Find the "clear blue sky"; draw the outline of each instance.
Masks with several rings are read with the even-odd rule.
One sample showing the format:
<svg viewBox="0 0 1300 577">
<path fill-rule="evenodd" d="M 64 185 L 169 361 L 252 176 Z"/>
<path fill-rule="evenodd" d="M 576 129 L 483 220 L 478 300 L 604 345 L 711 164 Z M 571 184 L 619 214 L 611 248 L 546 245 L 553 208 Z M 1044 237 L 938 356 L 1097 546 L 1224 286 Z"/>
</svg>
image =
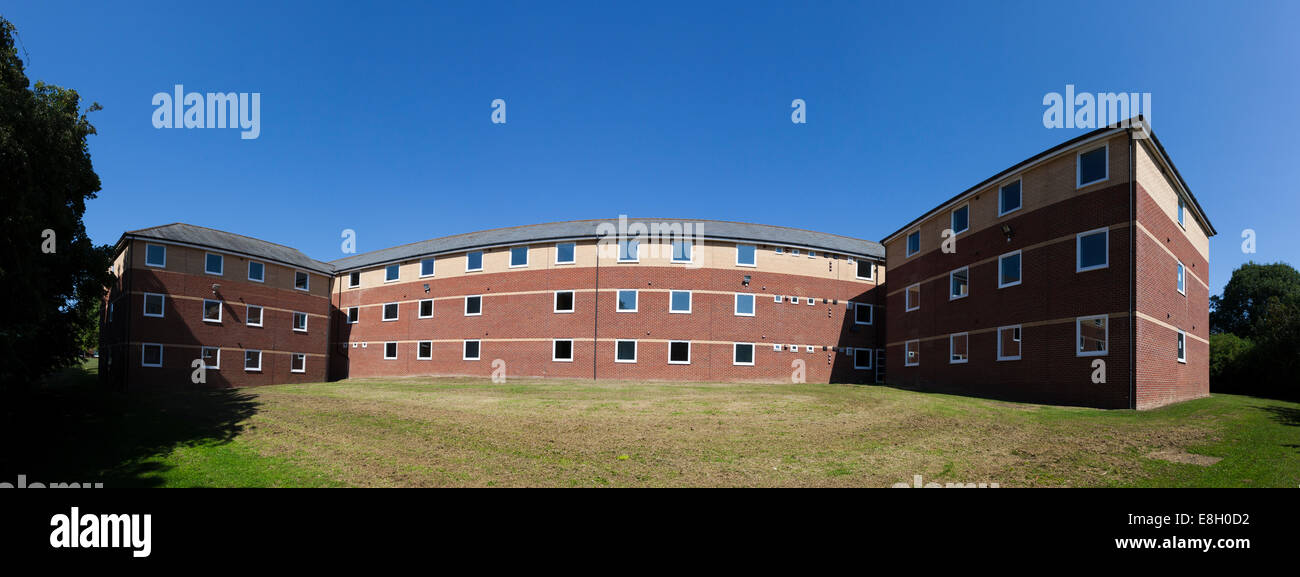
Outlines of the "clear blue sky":
<svg viewBox="0 0 1300 577">
<path fill-rule="evenodd" d="M 786 225 L 878 240 L 940 202 L 1024 158 L 1081 133 L 1042 127 L 1043 95 L 1074 83 L 1081 92 L 1151 92 L 1154 127 L 1219 232 L 1212 245 L 1211 289 L 1216 293 L 1244 260 L 1300 262 L 1293 235 L 1298 208 L 1300 109 L 1300 3 L 1231 2 L 739 3 L 477 3 L 417 8 L 400 3 L 318 3 L 278 6 L 273 2 L 109 4 L 45 1 L 7 5 L 2 13 L 18 27 L 31 78 L 71 87 L 105 107 L 91 116 L 99 131 L 90 148 L 104 188 L 85 216 L 94 241 L 112 243 L 123 231 L 182 220 L 292 245 L 321 260 L 339 258 L 341 229 L 356 229 L 361 252 L 486 227 L 619 215 L 722 219 Z M 189 91 L 261 92 L 261 138 L 241 141 L 236 130 L 155 130 L 151 97 L 181 82 Z M 808 124 L 790 123 L 790 102 L 799 97 L 808 103 Z M 1247 227 L 1258 232 L 1258 254 L 1242 255 L 1240 234 Z M 490 102 L 499 97 L 507 101 L 507 125 L 492 125 Z"/>
</svg>

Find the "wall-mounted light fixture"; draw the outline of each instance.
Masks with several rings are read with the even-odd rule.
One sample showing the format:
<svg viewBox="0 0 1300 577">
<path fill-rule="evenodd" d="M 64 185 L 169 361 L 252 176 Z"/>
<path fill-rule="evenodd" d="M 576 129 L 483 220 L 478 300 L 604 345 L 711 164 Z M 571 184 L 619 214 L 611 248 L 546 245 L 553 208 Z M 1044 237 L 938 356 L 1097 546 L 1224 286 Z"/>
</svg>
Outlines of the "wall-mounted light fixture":
<svg viewBox="0 0 1300 577">
<path fill-rule="evenodd" d="M 1014 235 L 1012 228 L 1008 224 L 1004 224 L 1000 226 L 1002 232 L 1006 238 L 1007 242 L 1011 242 L 1011 240 Z"/>
</svg>

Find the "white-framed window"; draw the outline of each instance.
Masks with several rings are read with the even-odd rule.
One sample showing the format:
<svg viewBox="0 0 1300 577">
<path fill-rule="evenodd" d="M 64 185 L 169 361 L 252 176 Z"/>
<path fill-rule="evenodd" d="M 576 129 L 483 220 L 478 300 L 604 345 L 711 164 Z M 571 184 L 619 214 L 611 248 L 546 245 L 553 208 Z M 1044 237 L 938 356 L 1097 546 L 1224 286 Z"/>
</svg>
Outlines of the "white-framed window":
<svg viewBox="0 0 1300 577">
<path fill-rule="evenodd" d="M 688 341 L 669 341 L 669 347 L 668 364 L 690 364 L 691 350 L 691 343 Z"/>
<path fill-rule="evenodd" d="M 874 263 L 864 259 L 859 259 L 856 261 L 855 274 L 856 278 L 860 280 L 874 280 Z"/>
<path fill-rule="evenodd" d="M 868 370 L 872 368 L 873 364 L 872 353 L 872 349 L 862 348 L 853 348 L 853 365 L 855 370 Z"/>
<path fill-rule="evenodd" d="M 1177 221 L 1180 226 L 1185 229 L 1185 217 L 1186 207 L 1184 199 L 1180 195 L 1177 200 L 1177 206 L 1176 211 Z"/>
<path fill-rule="evenodd" d="M 1096 315 L 1076 318 L 1076 356 L 1084 357 L 1089 356 L 1105 356 L 1108 352 L 1108 317 L 1104 315 Z"/>
<path fill-rule="evenodd" d="M 774 254 L 782 254 L 785 252 L 784 251 L 783 247 L 777 246 L 773 247 Z"/>
<path fill-rule="evenodd" d="M 793 353 L 797 353 L 799 350 L 799 345 L 795 344 L 791 344 L 787 345 L 788 350 Z"/>
<path fill-rule="evenodd" d="M 161 318 L 165 316 L 165 295 L 154 293 L 144 293 L 144 305 L 142 311 L 144 316 L 149 317 L 157 317 Z"/>
<path fill-rule="evenodd" d="M 251 305 L 246 305 L 246 325 L 254 327 L 263 327 L 263 306 Z"/>
<path fill-rule="evenodd" d="M 808 297 L 806 300 L 807 305 L 811 306 L 815 306 L 816 302 L 816 299 L 812 297 Z"/>
<path fill-rule="evenodd" d="M 809 250 L 808 253 L 808 257 L 811 258 L 816 258 L 817 254 L 815 250 Z"/>
<path fill-rule="evenodd" d="M 220 323 L 222 320 L 222 301 L 208 299 L 204 299 L 203 304 L 203 312 L 202 317 L 203 321 L 208 322 Z"/>
<path fill-rule="evenodd" d="M 637 363 L 637 340 L 617 340 L 615 343 L 616 354 L 615 363 Z"/>
<path fill-rule="evenodd" d="M 347 308 L 347 324 L 357 324 L 359 321 L 359 307 L 354 306 Z"/>
<path fill-rule="evenodd" d="M 417 317 L 423 319 L 432 318 L 434 314 L 434 299 L 423 299 L 419 301 L 418 312 Z"/>
<path fill-rule="evenodd" d="M 638 291 L 633 289 L 623 289 L 617 291 L 617 299 L 616 312 L 637 312 L 638 308 Z"/>
<path fill-rule="evenodd" d="M 478 316 L 482 314 L 482 296 L 480 295 L 465 296 L 464 316 Z"/>
<path fill-rule="evenodd" d="M 306 354 L 302 353 L 291 353 L 291 360 L 290 373 L 305 373 Z"/>
<path fill-rule="evenodd" d="M 308 291 L 310 283 L 310 274 L 304 271 L 295 271 L 294 288 L 298 290 Z"/>
<path fill-rule="evenodd" d="M 246 349 L 244 352 L 244 370 L 247 372 L 260 372 L 262 369 L 262 350 Z"/>
<path fill-rule="evenodd" d="M 224 256 L 220 254 L 206 253 L 205 258 L 205 273 L 207 274 L 221 276 L 224 272 Z"/>
<path fill-rule="evenodd" d="M 385 266 L 385 283 L 396 282 L 400 280 L 400 264 L 395 263 Z"/>
<path fill-rule="evenodd" d="M 1185 343 L 1186 339 L 1186 335 L 1185 331 L 1179 330 L 1177 333 L 1177 362 L 1186 364 L 1186 348 Z"/>
<path fill-rule="evenodd" d="M 398 358 L 398 342 L 384 342 L 384 360 L 391 360 Z"/>
<path fill-rule="evenodd" d="M 774 303 L 781 303 L 783 300 L 783 295 L 773 295 L 774 301 Z"/>
<path fill-rule="evenodd" d="M 793 256 L 799 256 L 800 254 L 800 249 L 796 248 L 790 248 L 789 250 L 789 254 Z"/>
<path fill-rule="evenodd" d="M 733 365 L 742 366 L 755 366 L 755 347 L 753 343 L 733 343 Z"/>
<path fill-rule="evenodd" d="M 1108 228 L 1100 228 L 1080 233 L 1076 237 L 1076 273 L 1108 268 Z"/>
<path fill-rule="evenodd" d="M 348 288 L 356 288 L 360 286 L 360 279 L 361 273 L 357 271 L 349 273 Z"/>
<path fill-rule="evenodd" d="M 675 239 L 671 241 L 671 262 L 676 263 L 689 263 L 693 262 L 693 241 L 689 239 Z"/>
<path fill-rule="evenodd" d="M 249 281 L 258 282 L 265 282 L 265 267 L 264 263 L 250 260 L 248 263 L 247 277 Z"/>
<path fill-rule="evenodd" d="M 756 258 L 757 248 L 755 245 L 739 244 L 736 247 L 736 258 L 735 263 L 737 266 L 752 267 L 756 267 Z M 776 250 L 779 255 L 782 250 L 778 246 Z"/>
<path fill-rule="evenodd" d="M 161 367 L 163 362 L 163 345 L 155 343 L 141 343 L 141 366 L 146 367 Z"/>
<path fill-rule="evenodd" d="M 918 366 L 920 361 L 920 340 L 911 340 L 905 342 L 904 347 L 905 366 Z"/>
<path fill-rule="evenodd" d="M 777 343 L 775 343 L 771 346 L 773 346 L 773 351 L 774 351 L 778 352 L 783 350 L 784 346 L 784 345 Z"/>
<path fill-rule="evenodd" d="M 572 242 L 563 242 L 555 244 L 555 264 L 574 264 L 576 261 L 576 243 Z"/>
<path fill-rule="evenodd" d="M 1019 285 L 1022 281 L 1022 251 L 1018 250 L 998 257 L 998 288 L 1004 288 Z"/>
<path fill-rule="evenodd" d="M 1002 185 L 999 189 L 999 217 L 1003 216 L 1020 209 L 1022 206 L 1022 179 L 1018 178 L 1017 179 Z"/>
<path fill-rule="evenodd" d="M 307 332 L 308 316 L 305 312 L 293 312 L 293 322 L 292 327 L 295 332 Z"/>
<path fill-rule="evenodd" d="M 950 300 L 954 300 L 963 298 L 969 295 L 969 267 L 963 267 L 950 272 Z"/>
<path fill-rule="evenodd" d="M 204 368 L 209 369 L 219 370 L 220 366 L 220 348 L 216 347 L 205 347 L 201 347 L 200 359 Z"/>
<path fill-rule="evenodd" d="M 689 314 L 692 308 L 692 293 L 689 291 L 674 290 L 670 292 L 670 313 Z"/>
<path fill-rule="evenodd" d="M 1180 260 L 1177 264 L 1177 291 L 1184 296 L 1186 296 L 1185 268 L 1183 264 Z"/>
<path fill-rule="evenodd" d="M 639 241 L 635 239 L 626 238 L 618 240 L 618 255 L 617 262 L 626 263 L 632 263 L 639 262 Z"/>
<path fill-rule="evenodd" d="M 529 263 L 529 246 L 516 246 L 510 248 L 510 260 L 509 267 L 514 268 L 527 267 Z"/>
<path fill-rule="evenodd" d="M 552 362 L 572 362 L 574 359 L 574 344 L 572 339 L 553 339 L 553 353 Z"/>
<path fill-rule="evenodd" d="M 734 316 L 755 316 L 755 295 L 744 293 L 737 293 L 735 296 L 734 311 Z"/>
<path fill-rule="evenodd" d="M 950 227 L 954 234 L 964 232 L 969 229 L 969 203 L 953 210 L 950 215 Z"/>
<path fill-rule="evenodd" d="M 1020 325 L 999 327 L 997 331 L 997 361 L 1006 361 L 1019 360 L 1021 357 L 1022 335 L 1022 329 Z"/>
<path fill-rule="evenodd" d="M 434 257 L 428 257 L 420 260 L 420 277 L 422 278 L 435 276 L 436 264 Z"/>
<path fill-rule="evenodd" d="M 145 251 L 145 262 L 146 266 L 153 267 L 165 268 L 166 264 L 166 245 L 146 244 Z"/>
<path fill-rule="evenodd" d="M 432 360 L 432 341 L 425 340 L 425 341 L 417 341 L 417 360 Z"/>
<path fill-rule="evenodd" d="M 395 321 L 399 320 L 399 303 L 395 302 L 387 303 L 382 305 L 382 321 L 387 322 Z"/>
<path fill-rule="evenodd" d="M 1079 152 L 1076 159 L 1077 171 L 1077 177 L 1076 188 L 1081 188 L 1088 185 L 1108 180 L 1108 143 L 1086 151 Z"/>
<path fill-rule="evenodd" d="M 969 334 L 964 332 L 960 333 L 951 334 L 949 339 L 950 343 L 950 364 L 956 364 L 967 363 L 969 359 Z"/>
<path fill-rule="evenodd" d="M 481 344 L 479 340 L 465 340 L 463 343 L 463 351 L 462 360 L 480 360 L 481 350 Z"/>
<path fill-rule="evenodd" d="M 471 251 L 466 254 L 466 272 L 483 271 L 483 251 Z"/>
<path fill-rule="evenodd" d="M 854 313 L 854 321 L 855 325 L 869 325 L 873 324 L 874 310 L 873 304 L 867 303 L 854 303 L 853 307 Z"/>
<path fill-rule="evenodd" d="M 905 312 L 917 310 L 920 308 L 920 297 L 921 285 L 917 283 L 907 287 L 905 293 Z"/>
<path fill-rule="evenodd" d="M 798 305 L 800 301 L 800 297 L 796 296 L 789 296 L 789 301 L 791 304 Z"/>
<path fill-rule="evenodd" d="M 906 256 L 910 257 L 920 252 L 920 231 L 916 230 L 908 234 L 906 238 Z"/>
<path fill-rule="evenodd" d="M 571 290 L 566 291 L 555 291 L 554 296 L 554 313 L 573 313 L 575 310 L 575 293 Z"/>
</svg>

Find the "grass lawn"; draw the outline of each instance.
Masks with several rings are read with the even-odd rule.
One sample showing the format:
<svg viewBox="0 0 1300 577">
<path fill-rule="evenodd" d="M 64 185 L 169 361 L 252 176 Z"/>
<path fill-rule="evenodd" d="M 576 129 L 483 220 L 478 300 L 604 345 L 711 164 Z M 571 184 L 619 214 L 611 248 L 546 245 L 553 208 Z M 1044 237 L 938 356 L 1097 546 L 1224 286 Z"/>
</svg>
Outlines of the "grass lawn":
<svg viewBox="0 0 1300 577">
<path fill-rule="evenodd" d="M 922 476 L 925 482 L 997 483 L 1003 486 L 1297 486 L 1300 482 L 1300 404 L 1224 394 L 1143 413 L 1021 404 L 870 386 L 802 384 L 608 383 L 520 380 L 498 385 L 482 379 L 410 378 L 276 386 L 231 391 L 128 395 L 102 392 L 71 384 L 49 387 L 22 402 L 5 402 L 6 449 L 0 459 L 0 481 L 11 482 L 20 472 L 37 481 L 102 481 L 108 486 L 885 486 Z"/>
</svg>

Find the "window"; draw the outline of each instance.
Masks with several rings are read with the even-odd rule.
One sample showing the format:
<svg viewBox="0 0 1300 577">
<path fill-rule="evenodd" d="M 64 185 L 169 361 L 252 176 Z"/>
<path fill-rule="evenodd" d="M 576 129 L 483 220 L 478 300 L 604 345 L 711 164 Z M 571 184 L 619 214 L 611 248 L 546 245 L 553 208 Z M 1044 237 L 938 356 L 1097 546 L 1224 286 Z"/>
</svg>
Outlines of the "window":
<svg viewBox="0 0 1300 577">
<path fill-rule="evenodd" d="M 958 364 L 968 362 L 969 358 L 968 353 L 969 337 L 968 333 L 959 333 L 950 335 L 950 364 Z"/>
<path fill-rule="evenodd" d="M 309 275 L 307 272 L 299 271 L 295 271 L 295 276 L 294 285 L 295 289 L 305 291 L 309 290 Z"/>
<path fill-rule="evenodd" d="M 262 367 L 262 350 L 245 350 L 244 359 L 244 367 L 246 372 L 260 372 Z"/>
<path fill-rule="evenodd" d="M 670 291 L 670 313 L 691 313 L 692 301 L 691 292 L 687 291 Z"/>
<path fill-rule="evenodd" d="M 556 362 L 573 362 L 573 341 L 566 339 L 557 339 L 553 341 L 553 356 L 552 360 Z"/>
<path fill-rule="evenodd" d="M 963 232 L 969 229 L 969 205 L 965 205 L 952 211 L 950 219 L 951 230 L 955 234 Z"/>
<path fill-rule="evenodd" d="M 919 358 L 920 351 L 919 340 L 905 341 L 904 353 L 905 355 L 905 366 L 915 366 L 919 365 L 920 356 Z"/>
<path fill-rule="evenodd" d="M 617 312 L 637 312 L 638 291 L 634 290 L 619 290 L 617 293 Z"/>
<path fill-rule="evenodd" d="M 792 256 L 797 256 L 800 254 L 800 250 L 796 248 L 791 248 L 789 252 Z"/>
<path fill-rule="evenodd" d="M 510 260 L 509 267 L 513 268 L 518 267 L 524 267 L 528 266 L 529 260 L 529 250 L 527 246 L 510 247 Z"/>
<path fill-rule="evenodd" d="M 872 349 L 856 348 L 853 351 L 853 363 L 854 369 L 861 370 L 868 370 L 872 368 Z"/>
<path fill-rule="evenodd" d="M 472 251 L 466 254 L 466 272 L 479 271 L 483 270 L 483 251 Z"/>
<path fill-rule="evenodd" d="M 568 242 L 564 243 L 558 243 L 556 246 L 556 253 L 555 264 L 571 264 L 576 262 L 575 254 L 576 244 L 572 242 Z"/>
<path fill-rule="evenodd" d="M 141 365 L 145 367 L 161 367 L 163 360 L 163 348 L 162 344 L 144 343 L 141 346 L 142 352 Z"/>
<path fill-rule="evenodd" d="M 906 256 L 910 257 L 918 253 L 920 249 L 920 232 L 918 230 L 908 234 L 906 248 Z"/>
<path fill-rule="evenodd" d="M 1179 225 L 1185 229 L 1185 202 L 1180 195 L 1177 202 L 1177 221 Z"/>
<path fill-rule="evenodd" d="M 854 303 L 854 322 L 858 325 L 870 325 L 873 321 L 874 308 L 872 304 L 866 303 Z"/>
<path fill-rule="evenodd" d="M 400 278 L 400 264 L 392 264 L 385 267 L 385 282 L 397 282 Z"/>
<path fill-rule="evenodd" d="M 735 316 L 755 316 L 755 296 L 752 294 L 736 294 L 734 312 Z"/>
<path fill-rule="evenodd" d="M 774 295 L 774 302 L 778 304 L 782 302 L 784 296 L 780 295 Z"/>
<path fill-rule="evenodd" d="M 152 293 L 144 293 L 144 300 L 143 315 L 147 317 L 164 317 L 165 313 L 165 295 Z"/>
<path fill-rule="evenodd" d="M 399 303 L 393 302 L 395 303 L 385 303 L 383 306 L 382 321 L 397 321 L 399 318 Z"/>
<path fill-rule="evenodd" d="M 433 299 L 424 299 L 419 301 L 418 318 L 429 318 L 433 317 L 434 311 L 434 303 Z"/>
<path fill-rule="evenodd" d="M 1022 205 L 1022 181 L 1018 179 L 1000 187 L 999 192 L 999 217 L 1020 209 Z"/>
<path fill-rule="evenodd" d="M 435 275 L 435 259 L 431 257 L 420 260 L 420 277 L 431 277 Z"/>
<path fill-rule="evenodd" d="M 224 259 L 223 255 L 207 253 L 205 257 L 205 273 L 213 275 L 222 275 L 224 268 Z"/>
<path fill-rule="evenodd" d="M 800 301 L 799 297 L 795 296 L 790 296 L 789 299 L 791 303 L 797 305 Z"/>
<path fill-rule="evenodd" d="M 347 310 L 347 324 L 354 324 L 358 323 L 359 319 L 359 307 L 349 307 Z"/>
<path fill-rule="evenodd" d="M 783 254 L 784 250 L 783 247 L 778 246 L 773 249 L 775 254 Z"/>
<path fill-rule="evenodd" d="M 206 322 L 215 322 L 220 323 L 222 319 L 222 301 L 205 299 L 203 302 L 203 320 Z"/>
<path fill-rule="evenodd" d="M 919 309 L 920 305 L 920 284 L 918 283 L 907 287 L 905 295 L 905 311 L 911 311 Z"/>
<path fill-rule="evenodd" d="M 291 353 L 291 367 L 290 369 L 291 373 L 305 373 L 305 367 L 306 355 L 303 353 Z"/>
<path fill-rule="evenodd" d="M 348 284 L 349 288 L 357 288 L 360 284 L 360 272 L 351 272 L 349 275 L 349 282 Z"/>
<path fill-rule="evenodd" d="M 146 266 L 157 267 L 166 267 L 166 247 L 162 245 L 147 244 L 145 252 L 145 262 Z"/>
<path fill-rule="evenodd" d="M 256 305 L 247 305 L 246 310 L 246 325 L 249 326 L 259 327 L 263 326 L 263 307 Z"/>
<path fill-rule="evenodd" d="M 556 291 L 554 297 L 554 313 L 572 313 L 575 309 L 575 300 L 574 291 Z"/>
<path fill-rule="evenodd" d="M 1090 184 L 1103 181 L 1108 178 L 1108 144 L 1085 152 L 1080 152 L 1077 157 L 1077 189 Z"/>
<path fill-rule="evenodd" d="M 738 266 L 756 267 L 756 246 L 752 245 L 742 245 L 735 246 L 737 251 L 735 264 Z M 778 247 L 776 252 L 780 253 L 780 248 Z"/>
<path fill-rule="evenodd" d="M 1104 268 L 1108 267 L 1108 229 L 1102 228 L 1078 234 L 1076 238 L 1077 265 L 1076 272 L 1082 272 Z"/>
<path fill-rule="evenodd" d="M 637 359 L 637 341 L 633 340 L 618 340 L 616 343 L 616 362 L 621 363 L 636 363 Z"/>
<path fill-rule="evenodd" d="M 999 327 L 997 334 L 998 341 L 997 360 L 1002 361 L 1019 360 L 1021 357 L 1021 326 L 1017 325 L 1015 326 Z"/>
<path fill-rule="evenodd" d="M 1107 354 L 1108 342 L 1108 318 L 1104 315 L 1096 315 L 1098 316 L 1080 317 L 1076 319 L 1076 333 L 1077 351 L 1076 356 L 1102 356 Z"/>
<path fill-rule="evenodd" d="M 865 260 L 858 260 L 856 263 L 856 278 L 864 280 L 873 280 L 874 274 L 874 264 Z"/>
<path fill-rule="evenodd" d="M 481 315 L 482 309 L 482 296 L 478 295 L 465 297 L 465 303 L 464 312 L 465 316 L 474 316 Z"/>
<path fill-rule="evenodd" d="M 389 360 L 398 359 L 398 342 L 384 342 L 384 359 Z"/>
<path fill-rule="evenodd" d="M 1184 266 L 1181 262 L 1177 262 L 1177 289 L 1179 293 L 1185 296 L 1186 295 L 1185 282 L 1185 270 Z"/>
<path fill-rule="evenodd" d="M 691 345 L 689 341 L 669 341 L 669 355 L 668 364 L 690 364 L 690 351 Z"/>
<path fill-rule="evenodd" d="M 300 312 L 293 312 L 293 330 L 299 332 L 307 332 L 307 324 L 308 318 L 306 313 Z"/>
<path fill-rule="evenodd" d="M 810 250 L 808 252 L 808 257 L 811 258 L 816 258 L 817 254 L 816 251 Z"/>
<path fill-rule="evenodd" d="M 969 295 L 969 267 L 963 267 L 950 272 L 950 300 L 954 300 L 963 298 Z"/>
<path fill-rule="evenodd" d="M 1022 279 L 1021 270 L 1021 250 L 999 256 L 998 262 L 999 276 L 998 287 L 1001 288 L 1009 287 L 1021 284 Z"/>
<path fill-rule="evenodd" d="M 417 346 L 417 360 L 431 360 L 432 356 L 432 341 L 418 341 Z"/>
<path fill-rule="evenodd" d="M 744 366 L 752 366 L 756 363 L 754 355 L 755 351 L 753 343 L 733 343 L 733 365 Z"/>
<path fill-rule="evenodd" d="M 220 349 L 217 347 L 201 347 L 201 351 L 200 358 L 202 362 L 202 366 L 206 369 L 219 369 L 220 363 Z"/>
<path fill-rule="evenodd" d="M 480 341 L 476 340 L 467 340 L 463 342 L 463 360 L 480 360 Z"/>
<path fill-rule="evenodd" d="M 805 302 L 810 306 L 815 306 L 815 301 L 816 299 L 812 297 L 808 297 Z"/>
<path fill-rule="evenodd" d="M 620 239 L 619 242 L 618 262 L 639 262 L 639 244 L 637 240 L 633 239 Z"/>
<path fill-rule="evenodd" d="M 249 261 L 247 274 L 248 280 L 256 282 L 264 282 L 265 278 L 265 267 L 264 263 L 253 261 Z"/>
<path fill-rule="evenodd" d="M 672 240 L 671 248 L 672 252 L 671 261 L 675 263 L 689 263 L 693 261 L 693 241 L 688 239 Z"/>
<path fill-rule="evenodd" d="M 1186 336 L 1185 332 L 1180 330 L 1177 334 L 1177 361 L 1181 363 L 1186 363 L 1186 355 L 1185 344 Z"/>
</svg>

